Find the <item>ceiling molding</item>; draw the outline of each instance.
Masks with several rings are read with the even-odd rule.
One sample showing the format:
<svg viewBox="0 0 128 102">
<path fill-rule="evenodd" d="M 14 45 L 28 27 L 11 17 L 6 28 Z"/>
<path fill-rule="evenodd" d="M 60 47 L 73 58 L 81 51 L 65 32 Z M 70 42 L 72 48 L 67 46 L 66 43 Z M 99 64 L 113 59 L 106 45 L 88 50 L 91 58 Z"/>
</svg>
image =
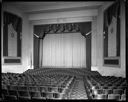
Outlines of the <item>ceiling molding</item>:
<svg viewBox="0 0 128 102">
<path fill-rule="evenodd" d="M 89 22 L 93 20 L 93 17 L 87 16 L 89 17 L 85 16 L 87 17 L 83 16 L 81 17 L 77 17 L 63 18 L 52 19 L 48 19 L 34 20 L 30 21 L 32 25 L 36 25 L 49 24 L 56 24 L 67 23 L 71 23 L 84 22 Z"/>
<path fill-rule="evenodd" d="M 87 10 L 91 10 L 96 9 L 102 6 L 86 6 L 84 7 L 79 7 L 69 8 L 57 9 L 43 10 L 37 11 L 25 12 L 29 14 L 33 14 L 46 13 L 51 13 L 56 12 L 54 13 L 59 12 L 63 12 L 76 11 Z"/>
<path fill-rule="evenodd" d="M 51 19 L 64 18 L 79 17 L 88 16 L 86 17 L 91 16 L 97 16 L 98 14 L 98 10 L 94 9 L 92 10 L 86 10 L 76 11 L 68 12 L 70 11 L 66 12 L 60 12 L 46 13 L 33 14 L 29 14 L 29 20 L 36 20 L 47 19 Z"/>
<path fill-rule="evenodd" d="M 43 11 L 50 10 L 65 9 L 70 9 L 83 7 L 87 8 L 89 7 L 90 9 L 94 7 L 98 7 L 97 8 L 102 5 L 103 5 L 104 2 L 89 2 L 85 1 L 87 2 L 13 2 L 3 3 L 5 4 L 12 5 L 12 6 L 17 8 L 23 11 L 24 12 L 28 12 L 26 13 L 31 12 L 36 12 L 41 11 L 45 10 Z"/>
</svg>

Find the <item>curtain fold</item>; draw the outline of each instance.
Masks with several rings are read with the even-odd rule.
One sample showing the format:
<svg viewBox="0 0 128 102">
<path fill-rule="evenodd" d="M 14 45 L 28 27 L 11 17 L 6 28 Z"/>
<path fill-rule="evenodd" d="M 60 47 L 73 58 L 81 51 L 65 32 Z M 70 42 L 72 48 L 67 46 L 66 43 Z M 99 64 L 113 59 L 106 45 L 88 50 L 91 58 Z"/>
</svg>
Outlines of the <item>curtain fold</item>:
<svg viewBox="0 0 128 102">
<path fill-rule="evenodd" d="M 40 46 L 40 66 L 44 67 L 59 68 L 76 68 L 80 67 L 81 68 L 85 68 L 86 66 L 86 41 L 85 37 L 84 37 L 79 33 L 68 33 L 64 34 L 47 34 L 43 40 L 39 42 L 41 43 Z"/>
<path fill-rule="evenodd" d="M 39 50 L 39 65 L 40 67 L 44 64 L 42 64 L 43 58 L 43 52 L 42 54 L 43 48 L 43 40 L 39 40 L 41 41 L 38 43 L 40 43 Z"/>
</svg>

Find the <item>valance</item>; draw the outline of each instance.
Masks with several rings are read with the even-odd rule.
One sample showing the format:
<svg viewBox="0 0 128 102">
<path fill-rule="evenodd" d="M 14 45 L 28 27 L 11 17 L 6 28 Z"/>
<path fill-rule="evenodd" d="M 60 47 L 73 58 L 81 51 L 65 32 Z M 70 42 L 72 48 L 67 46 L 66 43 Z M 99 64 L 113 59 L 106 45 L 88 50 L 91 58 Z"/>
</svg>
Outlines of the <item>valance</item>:
<svg viewBox="0 0 128 102">
<path fill-rule="evenodd" d="M 84 23 L 70 23 L 56 24 L 52 24 L 40 25 L 36 25 L 35 24 L 34 29 L 36 29 L 34 33 L 35 34 L 40 37 L 37 38 L 42 39 L 44 38 L 46 34 L 61 34 L 66 33 L 64 34 L 69 33 L 75 33 L 79 32 L 85 37 L 87 36 L 85 34 L 91 31 L 92 30 L 87 28 L 90 28 L 91 24 L 90 22 L 86 22 Z"/>
<path fill-rule="evenodd" d="M 15 31 L 20 33 L 22 29 L 22 22 L 21 18 L 14 14 L 8 12 L 4 12 L 4 25 L 12 24 L 12 25 L 15 30 Z"/>
</svg>

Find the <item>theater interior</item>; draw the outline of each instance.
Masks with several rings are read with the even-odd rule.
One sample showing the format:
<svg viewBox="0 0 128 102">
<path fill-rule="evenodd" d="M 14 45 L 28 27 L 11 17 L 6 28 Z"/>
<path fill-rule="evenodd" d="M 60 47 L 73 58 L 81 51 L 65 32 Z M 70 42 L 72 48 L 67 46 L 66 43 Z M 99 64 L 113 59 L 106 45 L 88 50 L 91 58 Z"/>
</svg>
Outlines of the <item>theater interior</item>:
<svg viewBox="0 0 128 102">
<path fill-rule="evenodd" d="M 125 12 L 125 0 L 117 0 L 113 1 L 95 1 L 63 2 L 48 2 L 44 1 L 40 2 L 2 2 L 1 43 L 1 63 L 1 94 L 0 101 L 17 101 L 21 100 L 25 101 L 40 100 L 84 100 L 88 101 L 89 100 L 93 101 L 97 100 L 110 101 L 126 101 L 126 90 L 127 86 L 126 77 L 126 65 L 127 67 L 126 58 L 126 29 L 125 25 L 126 21 Z"/>
</svg>

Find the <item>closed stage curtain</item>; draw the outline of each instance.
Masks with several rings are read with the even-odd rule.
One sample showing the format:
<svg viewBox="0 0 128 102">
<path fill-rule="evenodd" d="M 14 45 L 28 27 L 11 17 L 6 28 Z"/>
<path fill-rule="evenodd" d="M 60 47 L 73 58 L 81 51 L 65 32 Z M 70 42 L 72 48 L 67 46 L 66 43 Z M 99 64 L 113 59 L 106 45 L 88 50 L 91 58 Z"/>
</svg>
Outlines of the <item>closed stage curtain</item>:
<svg viewBox="0 0 128 102">
<path fill-rule="evenodd" d="M 40 39 L 40 66 L 44 67 L 59 68 L 85 68 L 86 66 L 86 41 L 85 37 L 84 37 L 79 33 L 66 33 L 64 34 L 47 34 L 42 41 Z"/>
</svg>

